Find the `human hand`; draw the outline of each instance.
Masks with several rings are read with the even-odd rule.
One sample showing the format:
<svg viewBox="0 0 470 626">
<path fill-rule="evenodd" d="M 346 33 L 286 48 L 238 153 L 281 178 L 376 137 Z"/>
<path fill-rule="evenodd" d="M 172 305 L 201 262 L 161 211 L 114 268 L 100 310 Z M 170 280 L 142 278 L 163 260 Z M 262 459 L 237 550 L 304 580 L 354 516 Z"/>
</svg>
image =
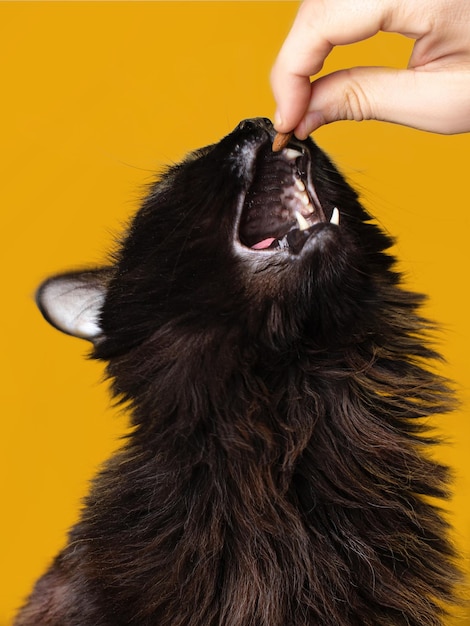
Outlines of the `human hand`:
<svg viewBox="0 0 470 626">
<path fill-rule="evenodd" d="M 450 134 L 470 131 L 470 0 L 303 0 L 294 23 L 277 57 L 271 73 L 271 83 L 278 109 L 275 118 L 275 129 L 281 132 L 294 131 L 298 138 L 303 139 L 311 132 L 324 124 L 340 120 L 357 120 L 372 119 L 393 122 L 432 132 Z M 399 33 L 416 40 L 407 69 L 400 70 L 378 67 L 359 67 L 341 70 L 314 80 L 311 84 L 310 77 L 320 71 L 327 56 L 335 46 L 354 43 L 371 37 L 380 31 Z"/>
</svg>

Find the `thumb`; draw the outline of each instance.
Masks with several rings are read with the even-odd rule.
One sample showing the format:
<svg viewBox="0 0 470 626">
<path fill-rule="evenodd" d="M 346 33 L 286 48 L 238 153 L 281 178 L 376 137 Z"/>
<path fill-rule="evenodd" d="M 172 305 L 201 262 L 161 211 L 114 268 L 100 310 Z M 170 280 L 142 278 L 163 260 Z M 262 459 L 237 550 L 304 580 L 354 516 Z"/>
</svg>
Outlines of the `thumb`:
<svg viewBox="0 0 470 626">
<path fill-rule="evenodd" d="M 360 121 L 370 119 L 392 122 L 427 131 L 446 134 L 470 131 L 470 70 L 456 68 L 433 71 L 422 69 L 410 69 L 402 70 L 374 67 L 359 67 L 340 71 L 322 77 L 313 82 L 310 87 L 310 101 L 306 113 L 295 129 L 296 136 L 302 139 L 322 125 L 341 120 L 351 120 Z"/>
</svg>

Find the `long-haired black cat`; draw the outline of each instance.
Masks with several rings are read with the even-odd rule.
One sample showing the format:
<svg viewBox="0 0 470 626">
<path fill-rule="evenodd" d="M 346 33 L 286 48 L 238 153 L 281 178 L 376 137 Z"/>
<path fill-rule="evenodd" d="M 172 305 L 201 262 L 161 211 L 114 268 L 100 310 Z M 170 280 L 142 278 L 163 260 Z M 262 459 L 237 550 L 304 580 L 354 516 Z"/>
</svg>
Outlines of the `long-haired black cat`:
<svg viewBox="0 0 470 626">
<path fill-rule="evenodd" d="M 14 624 L 23 626 L 441 626 L 457 578 L 447 528 L 433 497 L 446 497 L 447 470 L 429 457 L 428 446 L 436 442 L 426 431 L 424 417 L 449 410 L 453 399 L 446 382 L 430 370 L 427 362 L 437 356 L 426 340 L 430 327 L 419 315 L 420 297 L 403 289 L 389 253 L 391 239 L 378 229 L 335 167 L 312 141 L 292 141 L 281 152 L 272 152 L 273 128 L 268 119 L 245 120 L 221 142 L 197 151 L 162 175 L 139 210 L 109 267 L 55 276 L 41 286 L 37 299 L 45 318 L 60 330 L 93 341 L 93 358 L 105 360 L 115 396 L 128 405 L 134 427 L 131 437 L 98 475 L 67 544 L 38 583 Z"/>
</svg>

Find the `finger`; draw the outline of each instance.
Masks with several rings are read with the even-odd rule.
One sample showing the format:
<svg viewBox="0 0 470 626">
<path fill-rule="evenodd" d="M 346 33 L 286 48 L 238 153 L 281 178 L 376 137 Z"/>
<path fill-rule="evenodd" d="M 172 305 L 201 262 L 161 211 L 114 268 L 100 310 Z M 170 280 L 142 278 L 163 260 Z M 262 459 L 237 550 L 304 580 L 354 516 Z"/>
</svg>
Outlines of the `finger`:
<svg viewBox="0 0 470 626">
<path fill-rule="evenodd" d="M 271 84 L 278 111 L 278 118 L 276 122 L 276 129 L 283 132 L 291 131 L 299 122 L 307 108 L 310 96 L 310 77 L 320 71 L 326 58 L 334 46 L 351 43 L 370 37 L 383 27 L 384 9 L 385 2 L 374 0 L 359 0 L 355 3 L 346 0 L 332 0 L 329 4 L 318 0 L 306 0 L 300 7 L 293 25 L 275 61 L 271 74 Z"/>
<path fill-rule="evenodd" d="M 308 30 L 303 24 L 294 27 L 284 44 L 276 60 L 271 73 L 271 85 L 277 106 L 277 111 L 275 119 L 275 126 L 278 131 L 287 132 L 293 129 L 298 123 L 307 109 L 311 94 L 310 85 L 310 76 L 317 73 L 321 68 L 325 59 L 333 47 L 327 42 L 320 43 Z"/>
<path fill-rule="evenodd" d="M 354 68 L 336 72 L 320 78 L 311 84 L 311 96 L 307 111 L 295 129 L 295 134 L 300 138 L 304 138 L 321 125 L 341 120 L 352 120 L 359 121 L 370 119 L 392 122 L 423 130 L 445 134 L 451 134 L 470 131 L 470 68 L 435 71 L 399 70 L 384 68 Z"/>
</svg>

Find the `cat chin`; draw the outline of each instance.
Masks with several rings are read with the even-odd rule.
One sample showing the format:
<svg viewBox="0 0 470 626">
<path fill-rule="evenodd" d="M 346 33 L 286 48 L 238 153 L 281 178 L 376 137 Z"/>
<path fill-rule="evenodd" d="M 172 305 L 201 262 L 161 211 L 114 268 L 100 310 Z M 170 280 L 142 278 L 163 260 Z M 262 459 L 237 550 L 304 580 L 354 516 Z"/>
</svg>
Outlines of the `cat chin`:
<svg viewBox="0 0 470 626">
<path fill-rule="evenodd" d="M 339 212 L 336 207 L 330 222 L 326 223 L 317 224 L 311 227 L 302 229 L 293 228 L 281 239 L 269 237 L 250 247 L 245 246 L 237 236 L 234 240 L 234 247 L 238 255 L 254 261 L 258 259 L 262 262 L 271 260 L 276 261 L 283 257 L 300 258 L 320 247 L 329 239 L 335 238 L 337 234 L 336 229 L 339 225 Z"/>
</svg>

